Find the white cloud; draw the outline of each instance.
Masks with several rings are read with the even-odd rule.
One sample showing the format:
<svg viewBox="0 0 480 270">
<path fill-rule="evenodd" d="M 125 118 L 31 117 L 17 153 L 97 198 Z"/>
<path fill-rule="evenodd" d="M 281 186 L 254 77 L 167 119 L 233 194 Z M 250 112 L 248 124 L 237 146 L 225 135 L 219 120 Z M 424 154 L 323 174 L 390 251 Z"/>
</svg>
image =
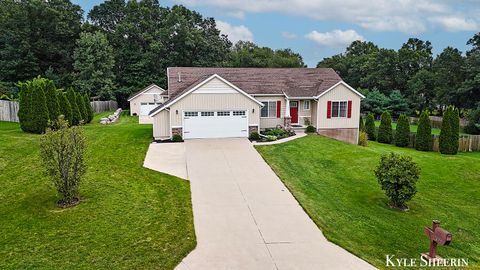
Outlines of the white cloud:
<svg viewBox="0 0 480 270">
<path fill-rule="evenodd" d="M 293 33 L 285 31 L 283 32 L 281 32 L 281 36 L 284 38 L 289 39 L 293 39 L 297 38 L 297 35 Z"/>
<path fill-rule="evenodd" d="M 226 13 L 228 16 L 243 20 L 245 17 L 245 13 L 242 11 L 230 11 Z"/>
<path fill-rule="evenodd" d="M 253 41 L 253 33 L 245 26 L 244 25 L 234 26 L 228 23 L 223 21 L 217 20 L 217 26 L 221 33 L 227 35 L 230 41 L 234 43 L 241 40 L 246 41 Z"/>
<path fill-rule="evenodd" d="M 434 17 L 429 19 L 446 30 L 451 32 L 466 31 L 475 31 L 479 29 L 479 23 L 476 22 L 472 20 L 468 20 L 464 18 L 460 17 L 450 16 L 450 17 L 446 16 L 448 17 Z"/>
<path fill-rule="evenodd" d="M 354 41 L 359 40 L 363 40 L 365 39 L 354 30 L 348 30 L 344 31 L 340 30 L 332 30 L 334 31 L 321 33 L 322 32 L 313 31 L 305 35 L 306 38 L 311 40 L 315 42 L 318 46 L 323 47 L 336 48 L 340 47 L 344 47 L 350 44 Z"/>
<path fill-rule="evenodd" d="M 368 0 L 345 0 L 341 1 L 335 0 L 210 0 L 174 0 L 175 2 L 192 6 L 211 6 L 229 12 L 241 14 L 269 12 L 276 12 L 289 15 L 307 17 L 323 21 L 329 21 L 353 23 L 368 30 L 377 31 L 398 31 L 413 34 L 438 28 L 450 31 L 456 31 L 477 30 L 480 23 L 478 16 L 479 11 L 478 0 Z"/>
</svg>

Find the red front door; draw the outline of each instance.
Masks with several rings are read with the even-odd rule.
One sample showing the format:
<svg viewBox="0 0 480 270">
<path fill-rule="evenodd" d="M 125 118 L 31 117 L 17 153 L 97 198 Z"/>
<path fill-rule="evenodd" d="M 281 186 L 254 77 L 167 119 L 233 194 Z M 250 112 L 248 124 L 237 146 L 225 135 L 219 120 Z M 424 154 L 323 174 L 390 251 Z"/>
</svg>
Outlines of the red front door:
<svg viewBox="0 0 480 270">
<path fill-rule="evenodd" d="M 298 124 L 298 101 L 290 101 L 290 109 L 291 123 L 294 124 Z"/>
</svg>

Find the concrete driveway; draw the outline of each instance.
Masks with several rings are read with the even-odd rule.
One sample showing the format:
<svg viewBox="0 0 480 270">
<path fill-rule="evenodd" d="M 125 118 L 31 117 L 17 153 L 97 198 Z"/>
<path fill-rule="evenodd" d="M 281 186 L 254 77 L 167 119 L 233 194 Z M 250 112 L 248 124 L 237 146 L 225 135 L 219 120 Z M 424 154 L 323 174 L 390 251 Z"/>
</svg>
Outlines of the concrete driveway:
<svg viewBox="0 0 480 270">
<path fill-rule="evenodd" d="M 213 139 L 209 140 L 189 140 L 184 143 L 184 154 L 186 171 L 191 184 L 195 230 L 198 246 L 175 269 L 187 269 L 309 269 L 375 269 L 371 265 L 339 247 L 327 241 L 321 232 L 300 206 L 289 191 L 253 147 L 247 139 Z M 178 172 L 180 158 L 176 158 L 175 167 L 172 171 Z M 179 150 L 183 150 L 181 146 L 176 144 Z"/>
</svg>

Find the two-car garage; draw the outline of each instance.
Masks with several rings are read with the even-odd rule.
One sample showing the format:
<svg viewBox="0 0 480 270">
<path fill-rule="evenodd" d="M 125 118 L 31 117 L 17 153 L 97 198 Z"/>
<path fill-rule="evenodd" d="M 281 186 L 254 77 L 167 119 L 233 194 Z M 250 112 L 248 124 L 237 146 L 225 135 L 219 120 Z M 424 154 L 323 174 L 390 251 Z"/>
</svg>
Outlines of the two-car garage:
<svg viewBox="0 0 480 270">
<path fill-rule="evenodd" d="M 217 138 L 240 137 L 248 137 L 248 118 L 247 111 L 243 110 L 222 110 L 218 111 L 183 111 L 183 133 L 184 139 L 203 138 Z"/>
</svg>

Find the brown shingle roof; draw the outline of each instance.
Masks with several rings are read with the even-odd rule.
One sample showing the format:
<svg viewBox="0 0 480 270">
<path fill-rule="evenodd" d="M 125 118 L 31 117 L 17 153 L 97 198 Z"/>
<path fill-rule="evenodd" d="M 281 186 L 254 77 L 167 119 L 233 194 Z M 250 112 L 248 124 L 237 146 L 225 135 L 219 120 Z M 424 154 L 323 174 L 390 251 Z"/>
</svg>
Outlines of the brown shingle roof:
<svg viewBox="0 0 480 270">
<path fill-rule="evenodd" d="M 170 99 L 175 98 L 178 94 L 183 92 L 195 82 L 200 82 L 206 79 L 212 75 L 217 74 L 249 94 L 285 94 L 291 97 L 308 97 L 317 96 L 341 80 L 340 76 L 332 69 L 328 68 L 212 68 L 190 67 L 173 67 L 168 70 L 169 90 Z M 181 82 L 177 81 L 180 73 Z"/>
</svg>

